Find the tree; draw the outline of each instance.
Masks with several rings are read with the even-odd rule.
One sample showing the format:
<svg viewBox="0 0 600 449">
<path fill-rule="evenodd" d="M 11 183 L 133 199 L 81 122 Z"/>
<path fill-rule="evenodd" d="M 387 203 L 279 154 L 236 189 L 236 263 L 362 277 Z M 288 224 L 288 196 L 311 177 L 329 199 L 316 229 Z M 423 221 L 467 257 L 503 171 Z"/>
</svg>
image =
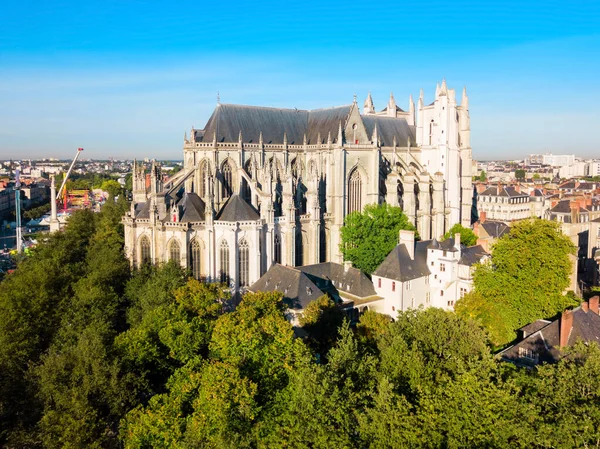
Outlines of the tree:
<svg viewBox="0 0 600 449">
<path fill-rule="evenodd" d="M 515 171 L 515 178 L 522 181 L 526 179 L 526 173 L 524 169 L 518 169 L 516 170 Z"/>
<path fill-rule="evenodd" d="M 539 173 L 534 173 L 532 177 L 534 180 L 538 180 L 542 178 L 541 177 Z"/>
<path fill-rule="evenodd" d="M 338 334 L 338 328 L 342 324 L 344 317 L 343 312 L 327 294 L 322 296 L 310 302 L 303 312 L 298 322 L 308 334 L 307 343 L 318 353 L 324 356 L 335 341 Z"/>
<path fill-rule="evenodd" d="M 498 339 L 492 341 L 498 345 L 505 344 L 513 338 L 515 330 L 537 319 L 549 318 L 573 304 L 572 300 L 564 293 L 569 284 L 569 277 L 572 269 L 569 256 L 575 252 L 575 247 L 568 237 L 563 234 L 558 223 L 540 219 L 530 219 L 515 223 L 508 234 L 502 237 L 492 249 L 491 262 L 477 266 L 474 275 L 474 293 L 457 302 L 456 311 L 462 316 L 474 317 L 486 325 L 490 333 Z M 503 319 L 497 320 L 500 315 Z"/>
<path fill-rule="evenodd" d="M 114 198 L 122 193 L 123 189 L 121 185 L 117 181 L 110 179 L 112 180 L 107 180 L 103 182 L 101 186 L 101 190 L 102 190 L 109 193 L 109 198 Z"/>
<path fill-rule="evenodd" d="M 485 171 L 483 170 L 482 170 L 479 176 L 479 181 L 484 182 L 488 181 L 487 180 L 487 175 Z"/>
<path fill-rule="evenodd" d="M 457 233 L 461 235 L 461 243 L 468 247 L 472 246 L 477 244 L 477 237 L 471 229 L 463 226 L 459 223 L 456 223 L 442 238 L 442 240 L 446 240 L 454 237 Z"/>
<path fill-rule="evenodd" d="M 411 224 L 401 208 L 384 203 L 379 205 L 374 204 L 366 205 L 363 212 L 353 212 L 346 217 L 344 225 L 341 229 L 341 243 L 340 248 L 345 260 L 351 261 L 353 266 L 369 274 L 375 271 L 385 258 L 398 243 L 398 235 L 400 230 L 415 230 L 415 227 Z"/>
</svg>

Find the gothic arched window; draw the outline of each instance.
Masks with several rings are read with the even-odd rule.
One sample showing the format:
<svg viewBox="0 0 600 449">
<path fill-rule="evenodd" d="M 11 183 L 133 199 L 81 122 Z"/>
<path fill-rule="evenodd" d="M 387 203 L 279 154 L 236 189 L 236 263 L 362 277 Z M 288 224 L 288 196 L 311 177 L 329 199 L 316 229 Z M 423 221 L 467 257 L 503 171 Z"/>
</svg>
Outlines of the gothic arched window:
<svg viewBox="0 0 600 449">
<path fill-rule="evenodd" d="M 277 263 L 281 264 L 281 239 L 279 234 L 276 234 L 274 238 L 274 261 Z"/>
<path fill-rule="evenodd" d="M 142 236 L 140 240 L 140 265 L 151 263 L 151 250 L 150 241 L 148 237 L 146 236 Z"/>
<path fill-rule="evenodd" d="M 190 267 L 192 274 L 195 279 L 200 279 L 201 275 L 201 246 L 199 240 L 193 240 L 190 245 L 189 251 Z"/>
<path fill-rule="evenodd" d="M 173 261 L 177 263 L 179 266 L 180 262 L 180 255 L 181 255 L 179 242 L 176 240 L 172 240 L 169 246 L 169 261 Z"/>
<path fill-rule="evenodd" d="M 226 240 L 222 240 L 219 250 L 220 272 L 220 278 L 221 282 L 225 283 L 229 283 L 229 248 Z"/>
<path fill-rule="evenodd" d="M 223 163 L 221 170 L 223 178 L 222 193 L 222 197 L 227 198 L 231 196 L 232 192 L 232 184 L 233 186 L 232 177 L 232 168 L 228 160 Z"/>
<path fill-rule="evenodd" d="M 249 246 L 246 240 L 242 239 L 239 243 L 239 257 L 238 264 L 239 276 L 239 283 L 240 287 L 247 287 L 249 284 Z"/>
<path fill-rule="evenodd" d="M 360 172 L 355 168 L 351 173 L 348 182 L 348 214 L 356 211 L 359 212 L 362 210 L 362 185 Z"/>
</svg>

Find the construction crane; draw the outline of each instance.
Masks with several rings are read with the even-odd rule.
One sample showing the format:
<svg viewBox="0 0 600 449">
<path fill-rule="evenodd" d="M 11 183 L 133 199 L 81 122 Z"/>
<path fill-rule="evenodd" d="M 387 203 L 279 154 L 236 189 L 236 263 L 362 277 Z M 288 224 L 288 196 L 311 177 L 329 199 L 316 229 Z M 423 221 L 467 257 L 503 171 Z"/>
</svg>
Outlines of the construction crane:
<svg viewBox="0 0 600 449">
<path fill-rule="evenodd" d="M 60 188 L 58 192 L 57 199 L 55 200 L 60 201 L 61 195 L 63 194 L 66 183 L 78 158 L 80 154 L 83 150 L 83 148 L 78 148 L 75 156 L 64 178 Z"/>
<path fill-rule="evenodd" d="M 75 156 L 64 178 L 58 193 L 58 195 L 56 194 L 54 180 L 54 175 L 52 175 L 51 198 L 51 213 L 50 228 L 50 232 L 58 231 L 60 227 L 57 215 L 57 209 L 56 204 L 59 200 L 64 191 L 67 181 L 78 158 L 80 154 L 83 150 L 83 148 L 78 148 Z M 65 210 L 66 208 L 66 202 L 65 204 Z M 66 200 L 66 194 L 65 197 Z"/>
</svg>

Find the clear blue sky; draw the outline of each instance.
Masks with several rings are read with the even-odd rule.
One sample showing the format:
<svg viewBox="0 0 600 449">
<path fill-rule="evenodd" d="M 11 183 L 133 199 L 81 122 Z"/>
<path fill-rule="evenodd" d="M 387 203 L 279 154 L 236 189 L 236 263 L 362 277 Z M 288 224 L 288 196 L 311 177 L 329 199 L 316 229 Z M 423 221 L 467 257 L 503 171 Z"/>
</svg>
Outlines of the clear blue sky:
<svg viewBox="0 0 600 449">
<path fill-rule="evenodd" d="M 119 157 L 182 158 L 182 135 L 193 126 L 202 128 L 215 106 L 217 90 L 222 102 L 304 108 L 316 108 L 350 103 L 355 92 L 361 103 L 370 89 L 378 109 L 384 107 L 391 90 L 402 107 L 424 87 L 426 101 L 432 101 L 436 83 L 445 77 L 450 87 L 460 91 L 466 84 L 470 98 L 473 155 L 478 159 L 518 158 L 534 152 L 572 153 L 600 157 L 600 14 L 600 1 L 399 2 L 311 2 L 239 2 L 91 1 L 52 1 L 4 2 L 0 32 L 0 158 L 71 157 L 79 146 L 85 147 L 85 156 L 96 158 Z"/>
</svg>

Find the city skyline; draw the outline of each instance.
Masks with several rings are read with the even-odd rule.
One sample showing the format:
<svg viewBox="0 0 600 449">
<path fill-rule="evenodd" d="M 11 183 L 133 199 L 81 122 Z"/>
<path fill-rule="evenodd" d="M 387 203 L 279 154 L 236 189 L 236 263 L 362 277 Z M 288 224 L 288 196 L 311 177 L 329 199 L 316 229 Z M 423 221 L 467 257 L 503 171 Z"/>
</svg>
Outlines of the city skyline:
<svg viewBox="0 0 600 449">
<path fill-rule="evenodd" d="M 383 109 L 392 90 L 399 106 L 406 110 L 411 93 L 415 101 L 423 87 L 426 105 L 434 99 L 435 84 L 444 78 L 456 88 L 466 85 L 470 99 L 473 158 L 478 160 L 519 159 L 531 153 L 575 154 L 592 158 L 600 147 L 600 136 L 592 132 L 600 117 L 594 76 L 597 72 L 600 37 L 596 31 L 600 5 L 590 3 L 568 4 L 547 1 L 543 8 L 511 2 L 493 6 L 464 3 L 450 7 L 437 3 L 403 5 L 350 3 L 326 4 L 308 3 L 283 5 L 235 2 L 227 12 L 216 5 L 187 4 L 172 8 L 141 2 L 124 4 L 96 3 L 51 5 L 37 2 L 8 7 L 6 27 L 0 33 L 0 55 L 4 72 L 0 84 L 0 159 L 53 157 L 68 158 L 78 146 L 86 148 L 86 157 L 101 159 L 111 157 L 179 159 L 185 131 L 203 127 L 216 105 L 218 92 L 222 103 L 228 103 L 306 109 L 350 104 L 355 93 L 360 107 L 370 90 L 377 109 Z M 375 17 L 379 26 L 373 30 L 370 24 Z"/>
</svg>

